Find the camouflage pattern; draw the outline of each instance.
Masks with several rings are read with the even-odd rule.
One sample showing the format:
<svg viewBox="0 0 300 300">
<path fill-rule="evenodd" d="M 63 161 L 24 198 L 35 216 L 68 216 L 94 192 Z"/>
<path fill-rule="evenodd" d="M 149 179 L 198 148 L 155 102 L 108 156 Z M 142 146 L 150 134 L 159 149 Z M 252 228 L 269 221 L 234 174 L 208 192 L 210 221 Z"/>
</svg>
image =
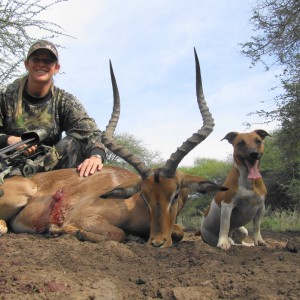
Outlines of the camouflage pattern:
<svg viewBox="0 0 300 300">
<path fill-rule="evenodd" d="M 48 41 L 44 40 L 38 40 L 31 46 L 27 54 L 27 58 L 25 59 L 29 59 L 29 58 L 34 51 L 41 49 L 45 49 L 51 52 L 56 58 L 58 61 L 58 52 L 54 44 Z"/>
<path fill-rule="evenodd" d="M 22 101 L 21 115 L 17 113 L 18 99 L 20 96 L 19 89 L 23 82 L 27 79 L 23 78 L 12 83 L 4 87 L 0 88 L 0 135 L 9 135 L 20 136 L 25 132 L 39 129 L 43 129 L 47 131 L 47 136 L 43 143 L 45 145 L 51 147 L 51 158 L 46 159 L 43 164 L 48 165 L 43 167 L 47 170 L 63 167 L 77 167 L 78 163 L 83 161 L 85 158 L 90 157 L 90 152 L 95 148 L 105 149 L 101 141 L 101 131 L 98 129 L 94 119 L 90 118 L 82 105 L 74 96 L 55 86 L 52 86 L 52 94 L 50 100 L 41 102 L 34 104 L 23 98 Z M 67 137 L 62 140 L 63 132 Z"/>
</svg>

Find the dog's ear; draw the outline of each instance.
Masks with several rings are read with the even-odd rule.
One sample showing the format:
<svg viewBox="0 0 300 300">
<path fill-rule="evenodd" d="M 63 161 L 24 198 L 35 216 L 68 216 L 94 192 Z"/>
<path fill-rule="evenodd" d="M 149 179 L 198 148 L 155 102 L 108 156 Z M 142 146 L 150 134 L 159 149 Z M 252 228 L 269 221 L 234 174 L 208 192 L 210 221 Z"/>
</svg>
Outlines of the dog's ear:
<svg viewBox="0 0 300 300">
<path fill-rule="evenodd" d="M 221 141 L 225 139 L 229 141 L 228 142 L 232 144 L 233 140 L 235 139 L 238 134 L 238 132 L 232 132 L 228 133 L 222 140 L 221 138 Z"/>
<path fill-rule="evenodd" d="M 272 136 L 265 131 L 266 130 L 258 129 L 258 130 L 254 130 L 255 133 L 259 135 L 262 139 L 265 139 L 265 137 L 270 136 Z"/>
</svg>

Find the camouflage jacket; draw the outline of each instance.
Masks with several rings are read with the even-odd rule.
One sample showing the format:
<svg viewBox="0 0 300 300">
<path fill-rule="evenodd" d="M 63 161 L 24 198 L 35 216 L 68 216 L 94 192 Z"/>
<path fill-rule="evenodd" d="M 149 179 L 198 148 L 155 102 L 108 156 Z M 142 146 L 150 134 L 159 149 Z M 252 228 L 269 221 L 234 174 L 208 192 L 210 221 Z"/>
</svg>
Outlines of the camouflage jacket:
<svg viewBox="0 0 300 300">
<path fill-rule="evenodd" d="M 52 84 L 50 97 L 42 101 L 35 103 L 27 101 L 23 96 L 23 91 L 26 80 L 26 76 L 4 87 L 0 88 L 0 138 L 4 135 L 13 135 L 18 136 L 27 131 L 31 131 L 37 129 L 44 129 L 47 133 L 47 137 L 42 143 L 49 146 L 54 146 L 62 137 L 64 131 L 66 135 L 78 139 L 84 146 L 84 153 L 87 157 L 98 152 L 97 147 L 102 154 L 105 148 L 101 142 L 101 131 L 98 129 L 94 119 L 90 118 L 81 103 L 72 95 L 57 87 Z M 17 114 L 18 106 L 18 101 L 21 108 L 21 114 Z"/>
</svg>

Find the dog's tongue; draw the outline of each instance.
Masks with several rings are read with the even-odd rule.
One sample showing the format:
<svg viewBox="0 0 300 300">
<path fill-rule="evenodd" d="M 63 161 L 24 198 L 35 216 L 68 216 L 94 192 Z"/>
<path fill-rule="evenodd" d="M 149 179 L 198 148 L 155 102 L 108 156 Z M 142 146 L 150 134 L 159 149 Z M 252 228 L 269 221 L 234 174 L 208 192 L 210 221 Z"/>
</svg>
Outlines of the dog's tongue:
<svg viewBox="0 0 300 300">
<path fill-rule="evenodd" d="M 260 173 L 258 168 L 259 160 L 256 160 L 254 165 L 250 165 L 246 160 L 246 164 L 248 169 L 248 177 L 246 178 L 251 179 L 257 179 L 262 177 Z"/>
</svg>

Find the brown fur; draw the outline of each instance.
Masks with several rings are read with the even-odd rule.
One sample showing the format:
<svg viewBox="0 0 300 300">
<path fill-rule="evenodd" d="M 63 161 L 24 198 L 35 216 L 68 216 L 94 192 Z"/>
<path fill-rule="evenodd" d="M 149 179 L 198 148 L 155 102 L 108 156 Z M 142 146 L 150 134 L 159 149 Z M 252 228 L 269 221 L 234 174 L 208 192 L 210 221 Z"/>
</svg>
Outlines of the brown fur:
<svg viewBox="0 0 300 300">
<path fill-rule="evenodd" d="M 225 137 L 233 146 L 234 150 L 233 154 L 234 160 L 234 164 L 225 181 L 224 185 L 229 190 L 218 192 L 204 216 L 201 226 L 201 234 L 204 241 L 213 246 L 217 246 L 225 250 L 229 249 L 232 244 L 247 244 L 243 242 L 248 233 L 243 226 L 253 219 L 254 233 L 254 245 L 264 245 L 265 243 L 260 233 L 260 224 L 264 211 L 264 202 L 267 192 L 265 185 L 258 170 L 259 161 L 264 151 L 263 139 L 270 134 L 263 130 L 256 130 L 249 133 L 240 133 L 234 132 L 228 133 Z"/>
<path fill-rule="evenodd" d="M 95 242 L 106 240 L 113 240 L 124 242 L 127 234 L 133 234 L 145 238 L 149 238 L 150 222 L 155 231 L 163 227 L 163 231 L 170 235 L 170 240 L 163 237 L 164 243 L 158 246 L 167 247 L 172 246 L 172 240 L 179 242 L 183 237 L 183 230 L 176 224 L 172 223 L 186 202 L 188 194 L 185 181 L 189 176 L 179 172 L 175 180 L 181 182 L 180 186 L 176 184 L 179 194 L 178 200 L 171 210 L 172 219 L 166 221 L 155 212 L 156 219 L 149 218 L 149 212 L 139 192 L 124 199 L 109 198 L 109 199 L 99 198 L 114 189 L 122 186 L 129 187 L 133 184 L 140 184 L 141 180 L 139 176 L 125 169 L 109 166 L 105 166 L 102 170 L 89 177 L 80 177 L 75 169 L 68 169 L 39 173 L 30 179 L 19 176 L 8 178 L 2 186 L 4 194 L 0 199 L 0 219 L 7 221 L 14 232 L 65 234 L 71 234 L 76 236 L 80 239 Z M 162 187 L 150 180 L 142 184 L 142 190 L 158 203 L 161 202 L 163 210 L 166 210 L 163 197 L 168 195 L 173 187 L 173 179 Z M 152 245 L 157 246 L 151 239 Z M 4 228 L 1 233 L 6 233 Z M 202 180 L 197 176 L 198 181 Z M 216 184 L 217 189 L 221 188 Z M 155 206 L 152 211 L 156 211 Z"/>
</svg>

